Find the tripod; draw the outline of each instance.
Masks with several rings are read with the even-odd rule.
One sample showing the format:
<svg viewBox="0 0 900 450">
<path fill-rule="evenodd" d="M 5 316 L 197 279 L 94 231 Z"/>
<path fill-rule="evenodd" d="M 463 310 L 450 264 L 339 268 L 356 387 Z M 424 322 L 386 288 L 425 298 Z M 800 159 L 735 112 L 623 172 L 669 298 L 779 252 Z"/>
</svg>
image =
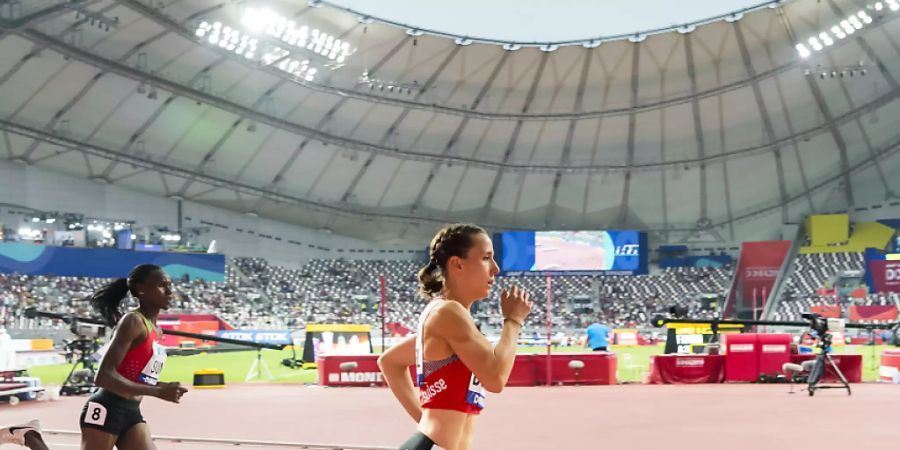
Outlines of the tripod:
<svg viewBox="0 0 900 450">
<path fill-rule="evenodd" d="M 69 396 L 89 394 L 95 391 L 96 389 L 93 383 L 96 373 L 94 366 L 94 361 L 91 355 L 96 351 L 96 346 L 94 340 L 83 338 L 79 338 L 65 345 L 71 350 L 73 356 L 78 355 L 78 359 L 74 362 L 70 371 L 60 389 L 60 394 Z M 82 369 L 76 370 L 80 364 Z"/>
<path fill-rule="evenodd" d="M 816 358 L 815 364 L 810 373 L 808 380 L 808 386 L 807 390 L 810 396 L 814 395 L 815 390 L 820 389 L 846 389 L 849 396 L 852 395 L 851 389 L 849 383 L 829 352 L 832 340 L 831 333 L 824 332 L 818 344 L 820 351 Z M 841 385 L 818 385 L 824 375 L 826 364 L 829 364 L 839 378 Z"/>
<path fill-rule="evenodd" d="M 266 362 L 261 355 L 261 348 L 257 347 L 257 352 L 256 357 L 244 381 L 248 383 L 251 379 L 255 378 L 259 380 L 263 380 L 263 374 L 268 381 L 275 381 Z"/>
</svg>

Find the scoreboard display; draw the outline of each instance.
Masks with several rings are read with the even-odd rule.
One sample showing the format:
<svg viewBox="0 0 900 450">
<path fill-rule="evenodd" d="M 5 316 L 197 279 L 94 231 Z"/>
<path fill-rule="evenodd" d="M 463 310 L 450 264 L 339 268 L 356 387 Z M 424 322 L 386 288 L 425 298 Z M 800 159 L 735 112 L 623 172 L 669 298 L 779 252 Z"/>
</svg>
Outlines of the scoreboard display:
<svg viewBox="0 0 900 450">
<path fill-rule="evenodd" d="M 702 353 L 705 345 L 709 343 L 713 336 L 712 327 L 710 323 L 670 323 L 666 325 L 668 329 L 665 349 L 664 354 L 685 354 Z M 726 334 L 741 333 L 745 330 L 745 325 L 727 324 L 718 324 L 718 335 Z"/>
<path fill-rule="evenodd" d="M 572 274 L 594 273 L 612 275 L 638 275 L 647 273 L 648 246 L 646 233 L 630 230 L 626 231 L 514 231 L 501 233 L 495 237 L 495 251 L 502 272 L 507 275 L 526 275 L 559 273 Z"/>
</svg>

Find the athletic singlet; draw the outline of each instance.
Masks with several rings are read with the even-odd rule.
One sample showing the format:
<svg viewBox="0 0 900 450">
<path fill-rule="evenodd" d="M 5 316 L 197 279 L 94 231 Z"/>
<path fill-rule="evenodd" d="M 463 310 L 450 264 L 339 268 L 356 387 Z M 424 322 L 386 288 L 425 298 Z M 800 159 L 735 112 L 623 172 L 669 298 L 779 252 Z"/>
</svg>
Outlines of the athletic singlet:
<svg viewBox="0 0 900 450">
<path fill-rule="evenodd" d="M 166 349 L 159 344 L 161 338 L 157 333 L 151 321 L 139 312 L 135 312 L 142 320 L 147 330 L 147 336 L 141 343 L 127 352 L 116 370 L 121 375 L 132 382 L 149 385 L 156 385 L 160 374 L 167 358 Z M 100 359 L 105 354 L 112 340 L 99 352 Z"/>
<path fill-rule="evenodd" d="M 470 414 L 479 414 L 484 407 L 485 396 L 483 386 L 475 376 L 455 354 L 445 359 L 437 361 L 424 361 L 424 325 L 427 317 L 437 302 L 433 299 L 426 307 L 420 316 L 416 341 L 416 362 L 417 384 L 419 388 L 419 399 L 421 408 L 454 410 Z"/>
</svg>

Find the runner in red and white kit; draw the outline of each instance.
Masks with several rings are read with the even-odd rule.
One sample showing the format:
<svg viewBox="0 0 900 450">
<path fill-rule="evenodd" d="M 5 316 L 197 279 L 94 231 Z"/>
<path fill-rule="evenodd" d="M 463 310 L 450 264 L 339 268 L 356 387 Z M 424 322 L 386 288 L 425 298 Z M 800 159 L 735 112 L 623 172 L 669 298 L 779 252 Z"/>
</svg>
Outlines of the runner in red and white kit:
<svg viewBox="0 0 900 450">
<path fill-rule="evenodd" d="M 82 433 L 82 450 L 109 450 L 115 447 L 125 450 L 155 450 L 149 429 L 140 411 L 140 402 L 144 396 L 154 396 L 177 404 L 187 390 L 178 383 L 162 382 L 158 379 L 166 359 L 165 349 L 159 344 L 163 333 L 156 324 L 160 310 L 169 308 L 172 296 L 172 281 L 161 267 L 154 265 L 139 265 L 132 270 L 128 277 L 116 280 L 95 293 L 91 299 L 92 306 L 100 313 L 110 326 L 117 326 L 113 338 L 101 351 L 102 360 L 95 382 L 100 389 L 89 398 L 82 411 L 80 422 Z M 129 293 L 139 300 L 139 308 L 123 315 L 119 307 Z"/>
<path fill-rule="evenodd" d="M 420 293 L 430 301 L 421 314 L 417 333 L 385 352 L 378 361 L 385 380 L 406 411 L 418 424 L 417 433 L 400 446 L 400 450 L 429 450 L 436 445 L 447 450 L 468 450 L 471 444 L 475 419 L 486 405 L 484 391 L 499 393 L 506 384 L 513 366 L 519 333 L 532 305 L 529 294 L 517 287 L 501 292 L 501 309 L 504 321 L 500 340 L 495 347 L 479 332 L 470 313 L 470 307 L 477 301 L 488 297 L 495 275 L 500 271 L 494 260 L 491 239 L 481 227 L 468 224 L 456 224 L 441 229 L 430 243 L 430 263 L 419 272 Z M 409 377 L 408 367 L 416 364 L 418 389 Z"/>
</svg>

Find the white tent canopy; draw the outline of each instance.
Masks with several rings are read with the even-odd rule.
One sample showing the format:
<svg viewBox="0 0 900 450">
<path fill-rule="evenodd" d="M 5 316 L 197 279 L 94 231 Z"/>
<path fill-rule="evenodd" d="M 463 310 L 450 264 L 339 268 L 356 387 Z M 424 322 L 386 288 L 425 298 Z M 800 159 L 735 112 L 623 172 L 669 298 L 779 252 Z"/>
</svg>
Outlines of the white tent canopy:
<svg viewBox="0 0 900 450">
<path fill-rule="evenodd" d="M 684 30 L 591 44 L 536 47 L 469 42 L 391 26 L 332 7 L 288 1 L 178 0 L 31 1 L 0 5 L 3 27 L 0 42 L 0 157 L 161 196 L 181 198 L 305 226 L 368 239 L 419 239 L 443 221 L 474 221 L 493 228 L 642 228 L 673 242 L 702 229 L 729 241 L 819 212 L 884 201 L 898 186 L 897 79 L 900 75 L 899 13 L 888 2 L 868 5 L 852 0 L 799 0 Z M 840 39 L 829 29 L 863 10 L 871 20 Z M 274 13 L 260 22 L 246 21 L 247 8 Z M 830 33 L 831 45 L 819 36 L 816 50 L 808 38 Z M 800 57 L 798 42 L 812 55 Z"/>
</svg>

